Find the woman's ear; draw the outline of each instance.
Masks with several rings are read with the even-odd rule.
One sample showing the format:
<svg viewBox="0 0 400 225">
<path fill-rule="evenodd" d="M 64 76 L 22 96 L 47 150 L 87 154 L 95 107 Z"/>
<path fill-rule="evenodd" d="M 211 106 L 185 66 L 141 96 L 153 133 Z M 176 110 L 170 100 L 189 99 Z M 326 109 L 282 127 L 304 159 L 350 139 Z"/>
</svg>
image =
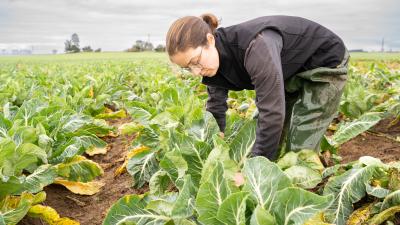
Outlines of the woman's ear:
<svg viewBox="0 0 400 225">
<path fill-rule="evenodd" d="M 207 36 L 207 40 L 208 46 L 215 46 L 215 39 L 214 35 L 210 34 L 212 33 L 207 33 L 206 38 Z"/>
</svg>

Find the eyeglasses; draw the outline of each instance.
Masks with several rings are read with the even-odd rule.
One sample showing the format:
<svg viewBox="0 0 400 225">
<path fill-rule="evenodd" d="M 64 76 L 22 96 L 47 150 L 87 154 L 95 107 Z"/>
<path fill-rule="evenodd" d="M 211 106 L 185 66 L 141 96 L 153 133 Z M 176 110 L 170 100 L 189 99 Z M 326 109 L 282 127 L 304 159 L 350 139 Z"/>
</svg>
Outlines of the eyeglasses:
<svg viewBox="0 0 400 225">
<path fill-rule="evenodd" d="M 182 67 L 182 69 L 188 71 L 192 71 L 196 69 L 201 69 L 199 70 L 203 69 L 203 65 L 200 64 L 202 53 L 204 46 L 201 49 L 201 51 L 198 58 L 197 62 L 193 63 L 189 63 L 187 67 Z"/>
</svg>

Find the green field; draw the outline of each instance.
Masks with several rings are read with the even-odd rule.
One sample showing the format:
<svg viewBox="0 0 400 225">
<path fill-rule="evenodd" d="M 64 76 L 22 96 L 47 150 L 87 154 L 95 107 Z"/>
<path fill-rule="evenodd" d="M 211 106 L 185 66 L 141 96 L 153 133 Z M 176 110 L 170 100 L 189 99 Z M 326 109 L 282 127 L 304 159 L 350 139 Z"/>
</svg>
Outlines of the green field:
<svg viewBox="0 0 400 225">
<path fill-rule="evenodd" d="M 149 52 L 141 53 L 110 52 L 109 52 L 104 52 L 100 53 L 87 53 L 69 54 L 47 55 L 40 55 L 18 56 L 0 56 L 0 62 L 15 62 L 19 61 L 30 62 L 52 62 L 56 61 L 61 62 L 67 62 L 75 60 L 91 61 L 96 60 L 130 60 L 147 58 L 162 59 L 167 59 L 167 55 L 164 53 L 153 53 Z M 396 61 L 400 60 L 400 53 L 382 53 L 352 52 L 351 55 L 352 60 L 377 60 Z"/>
<path fill-rule="evenodd" d="M 365 52 L 354 52 L 350 53 L 353 60 L 375 60 L 394 61 L 399 61 L 400 59 L 400 54 L 399 52 L 393 53 L 389 53 L 371 52 L 373 53 Z"/>
<path fill-rule="evenodd" d="M 113 60 L 121 61 L 125 61 L 141 59 L 154 59 L 156 60 L 167 59 L 167 55 L 164 53 L 154 53 L 150 52 L 140 53 L 111 52 L 103 52 L 101 53 L 85 53 L 69 54 L 47 55 L 38 55 L 16 56 L 0 56 L 0 63 L 11 63 L 22 62 L 37 63 L 58 62 L 62 63 L 75 62 L 82 62 L 105 61 Z"/>
<path fill-rule="evenodd" d="M 388 123 L 387 127 L 398 127 L 400 118 L 400 69 L 400 54 L 352 53 L 347 85 L 343 94 L 338 113 L 322 142 L 320 152 L 307 149 L 288 153 L 274 163 L 263 157 L 248 157 L 255 139 L 256 120 L 253 116 L 256 108 L 254 91 L 229 92 L 225 137 L 220 136 L 218 125 L 213 117 L 204 107 L 207 98 L 206 87 L 200 83 L 200 78 L 191 76 L 170 63 L 165 53 L 134 53 L 106 52 L 52 55 L 0 56 L 0 169 L 0 224 L 103 224 L 218 225 L 255 224 L 344 225 L 352 221 L 369 224 L 396 224 L 400 210 L 400 161 L 382 162 L 379 158 L 366 155 L 344 163 L 341 158 L 341 147 L 350 141 L 382 122 Z M 397 145 L 387 155 L 393 154 L 391 159 L 398 157 L 400 132 L 376 133 Z M 369 153 L 374 156 L 381 152 L 385 140 Z M 238 174 L 243 174 L 243 184 L 234 183 Z"/>
<path fill-rule="evenodd" d="M 47 55 L 39 55 L 17 56 L 0 56 L 0 63 L 15 63 L 19 62 L 30 63 L 51 63 L 49 62 L 68 63 L 72 62 L 75 63 L 85 62 L 104 61 L 121 61 L 140 60 L 144 59 L 155 60 L 164 60 L 168 61 L 168 57 L 166 53 L 154 53 L 150 52 L 140 53 L 114 52 L 104 52 L 100 53 L 85 53 L 69 54 Z M 400 64 L 400 53 L 366 53 L 354 52 L 350 53 L 352 62 L 387 62 Z"/>
</svg>

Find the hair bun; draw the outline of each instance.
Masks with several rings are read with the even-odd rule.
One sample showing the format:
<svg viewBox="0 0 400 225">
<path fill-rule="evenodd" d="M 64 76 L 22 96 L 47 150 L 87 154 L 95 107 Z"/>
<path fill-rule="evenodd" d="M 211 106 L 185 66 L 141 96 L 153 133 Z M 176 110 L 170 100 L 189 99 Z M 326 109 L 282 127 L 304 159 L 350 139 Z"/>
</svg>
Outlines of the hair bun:
<svg viewBox="0 0 400 225">
<path fill-rule="evenodd" d="M 203 21 L 207 23 L 213 33 L 215 31 L 219 24 L 218 18 L 214 15 L 210 13 L 207 13 L 200 16 L 200 17 Z"/>
</svg>

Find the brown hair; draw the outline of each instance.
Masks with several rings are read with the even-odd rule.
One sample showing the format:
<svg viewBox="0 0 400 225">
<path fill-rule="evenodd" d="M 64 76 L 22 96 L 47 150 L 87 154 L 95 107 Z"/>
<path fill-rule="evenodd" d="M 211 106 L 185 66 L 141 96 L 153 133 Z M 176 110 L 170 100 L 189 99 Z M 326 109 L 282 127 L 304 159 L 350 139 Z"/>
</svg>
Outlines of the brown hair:
<svg viewBox="0 0 400 225">
<path fill-rule="evenodd" d="M 199 17 L 193 16 L 186 16 L 176 20 L 170 27 L 167 33 L 166 40 L 166 48 L 169 55 L 172 56 L 178 52 L 182 52 L 186 50 L 191 47 L 195 48 L 199 46 L 203 46 L 207 44 L 206 34 L 209 33 L 213 34 L 218 26 L 219 22 L 216 16 L 212 14 L 204 14 Z"/>
</svg>

